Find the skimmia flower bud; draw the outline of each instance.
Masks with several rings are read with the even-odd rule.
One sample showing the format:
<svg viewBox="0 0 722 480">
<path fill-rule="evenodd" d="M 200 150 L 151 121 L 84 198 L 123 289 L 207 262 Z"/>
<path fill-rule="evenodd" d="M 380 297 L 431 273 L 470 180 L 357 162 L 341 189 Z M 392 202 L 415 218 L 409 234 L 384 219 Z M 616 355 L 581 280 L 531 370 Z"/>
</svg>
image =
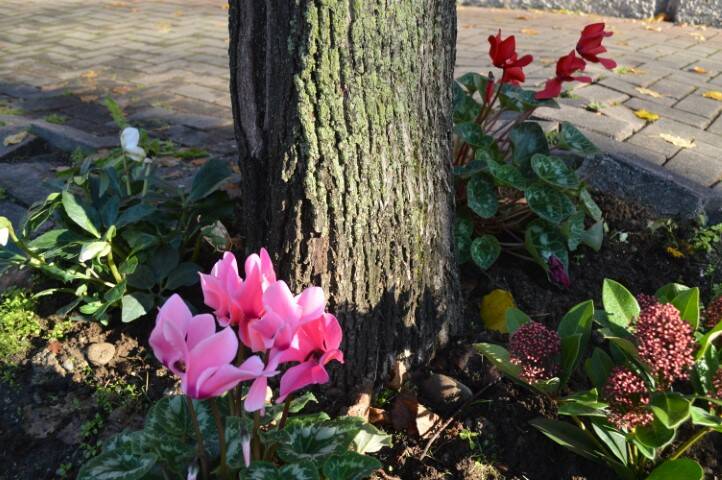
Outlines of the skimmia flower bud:
<svg viewBox="0 0 722 480">
<path fill-rule="evenodd" d="M 659 304 L 658 300 L 655 296 L 641 293 L 636 296 L 636 299 L 639 305 L 641 310 L 644 310 L 651 306 Z"/>
<path fill-rule="evenodd" d="M 704 312 L 705 318 L 705 324 L 708 328 L 712 328 L 722 321 L 722 295 L 716 298 L 709 303 Z"/>
<path fill-rule="evenodd" d="M 689 369 L 694 362 L 693 355 L 694 340 L 691 325 L 681 319 L 679 311 L 670 304 L 655 304 L 642 311 L 637 322 L 635 335 L 637 339 L 639 355 L 645 362 L 662 385 L 670 385 L 675 381 L 687 378 Z"/>
<path fill-rule="evenodd" d="M 509 344 L 510 358 L 511 362 L 521 367 L 521 377 L 528 382 L 533 382 L 546 380 L 555 376 L 557 371 L 556 357 L 560 351 L 560 337 L 556 332 L 537 322 L 532 321 L 523 325 L 511 335 Z"/>
<path fill-rule="evenodd" d="M 642 379 L 636 374 L 626 367 L 618 366 L 611 371 L 604 388 L 604 395 L 609 404 L 611 412 L 609 419 L 617 428 L 630 430 L 651 423 L 654 415 L 649 411 L 650 395 L 647 387 Z"/>
<path fill-rule="evenodd" d="M 712 385 L 713 389 L 712 392 L 712 396 L 717 399 L 722 400 L 722 368 L 719 368 L 714 376 L 712 380 Z"/>
</svg>

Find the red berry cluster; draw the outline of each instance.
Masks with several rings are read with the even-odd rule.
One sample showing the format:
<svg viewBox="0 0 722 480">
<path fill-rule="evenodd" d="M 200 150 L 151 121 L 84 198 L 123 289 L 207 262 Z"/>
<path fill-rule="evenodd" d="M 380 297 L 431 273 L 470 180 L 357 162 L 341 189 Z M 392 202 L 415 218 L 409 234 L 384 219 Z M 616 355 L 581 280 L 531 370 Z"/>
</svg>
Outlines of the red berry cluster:
<svg viewBox="0 0 722 480">
<path fill-rule="evenodd" d="M 681 319 L 679 311 L 670 304 L 656 304 L 648 307 L 642 311 L 637 322 L 636 336 L 638 343 L 638 351 L 640 356 L 647 364 L 662 386 L 669 385 L 675 381 L 687 378 L 689 369 L 694 362 L 693 355 L 694 338 L 692 329 L 690 324 Z"/>
<path fill-rule="evenodd" d="M 550 379 L 556 375 L 558 368 L 556 357 L 561 349 L 561 343 L 559 335 L 554 331 L 537 322 L 532 321 L 525 324 L 511 335 L 509 345 L 511 362 L 521 367 L 521 378 L 530 383 Z"/>
<path fill-rule="evenodd" d="M 651 306 L 655 305 L 659 303 L 658 299 L 653 295 L 641 293 L 636 296 L 636 298 L 641 310 L 644 310 Z"/>
<path fill-rule="evenodd" d="M 625 367 L 617 366 L 611 371 L 604 388 L 604 395 L 609 404 L 611 413 L 608 420 L 619 429 L 631 429 L 650 424 L 653 419 L 653 414 L 649 410 L 650 396 L 647 387 L 642 379 L 635 373 Z"/>
<path fill-rule="evenodd" d="M 705 324 L 708 328 L 712 328 L 718 324 L 722 319 L 722 296 L 718 296 L 718 297 L 712 300 L 706 308 L 704 312 L 705 318 L 706 319 Z"/>
</svg>

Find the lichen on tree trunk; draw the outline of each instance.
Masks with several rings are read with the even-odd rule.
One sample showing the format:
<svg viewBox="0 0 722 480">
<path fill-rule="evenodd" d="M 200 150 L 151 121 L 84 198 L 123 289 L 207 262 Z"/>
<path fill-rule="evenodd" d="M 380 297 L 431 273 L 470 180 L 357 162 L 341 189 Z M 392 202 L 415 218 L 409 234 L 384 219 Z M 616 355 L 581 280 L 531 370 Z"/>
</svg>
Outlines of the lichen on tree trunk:
<svg viewBox="0 0 722 480">
<path fill-rule="evenodd" d="M 455 51 L 456 14 L 454 0 L 233 0 L 229 1 L 231 90 L 241 175 L 241 225 L 247 251 L 266 245 L 281 269 L 281 275 L 296 290 L 313 283 L 321 286 L 329 293 L 332 311 L 336 313 L 344 329 L 347 364 L 335 377 L 349 387 L 365 380 L 379 381 L 398 356 L 412 362 L 425 361 L 459 324 L 458 282 L 452 248 L 452 185 L 450 175 L 451 116 L 450 93 Z"/>
</svg>

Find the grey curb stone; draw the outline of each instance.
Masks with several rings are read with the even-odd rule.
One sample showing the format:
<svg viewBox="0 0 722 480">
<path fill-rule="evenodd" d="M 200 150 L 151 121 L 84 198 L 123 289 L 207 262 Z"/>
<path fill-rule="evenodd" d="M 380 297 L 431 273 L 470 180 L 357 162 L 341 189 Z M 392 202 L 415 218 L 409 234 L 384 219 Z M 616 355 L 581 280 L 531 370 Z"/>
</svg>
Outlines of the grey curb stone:
<svg viewBox="0 0 722 480">
<path fill-rule="evenodd" d="M 98 137 L 66 125 L 59 125 L 50 123 L 43 120 L 36 120 L 31 123 L 31 132 L 45 140 L 54 147 L 60 150 L 71 152 L 77 149 L 91 151 L 106 148 L 111 148 L 119 146 L 119 138 L 115 136 Z"/>
</svg>

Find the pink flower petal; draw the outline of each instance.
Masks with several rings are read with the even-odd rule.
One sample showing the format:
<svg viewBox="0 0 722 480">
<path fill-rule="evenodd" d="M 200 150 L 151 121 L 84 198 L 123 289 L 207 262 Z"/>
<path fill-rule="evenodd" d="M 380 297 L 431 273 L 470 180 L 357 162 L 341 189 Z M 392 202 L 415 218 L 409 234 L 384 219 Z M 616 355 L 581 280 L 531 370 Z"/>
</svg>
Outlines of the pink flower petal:
<svg viewBox="0 0 722 480">
<path fill-rule="evenodd" d="M 255 412 L 263 409 L 265 405 L 265 401 L 267 384 L 267 378 L 264 376 L 260 376 L 254 380 L 250 387 L 244 402 L 244 409 L 248 412 Z"/>
</svg>

